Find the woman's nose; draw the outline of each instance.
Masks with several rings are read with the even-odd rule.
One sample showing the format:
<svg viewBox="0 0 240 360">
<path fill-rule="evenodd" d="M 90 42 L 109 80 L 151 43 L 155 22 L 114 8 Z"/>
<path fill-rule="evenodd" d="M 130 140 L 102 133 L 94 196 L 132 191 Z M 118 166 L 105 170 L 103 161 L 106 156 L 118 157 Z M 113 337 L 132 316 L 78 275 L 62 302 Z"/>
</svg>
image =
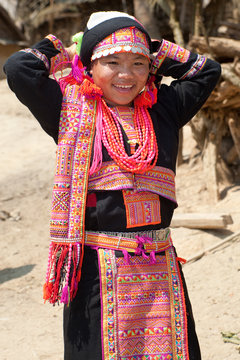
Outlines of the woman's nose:
<svg viewBox="0 0 240 360">
<path fill-rule="evenodd" d="M 119 70 L 119 77 L 124 78 L 128 78 L 133 77 L 133 73 L 130 66 L 129 66 L 125 64 L 124 65 L 123 64 Z"/>
</svg>

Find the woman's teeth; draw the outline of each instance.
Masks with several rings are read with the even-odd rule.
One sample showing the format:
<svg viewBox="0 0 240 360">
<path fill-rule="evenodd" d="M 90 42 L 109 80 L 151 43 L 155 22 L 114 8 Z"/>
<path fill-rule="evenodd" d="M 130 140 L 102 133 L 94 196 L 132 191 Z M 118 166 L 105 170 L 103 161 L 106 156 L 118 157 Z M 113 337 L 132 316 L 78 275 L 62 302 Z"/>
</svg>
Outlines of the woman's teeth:
<svg viewBox="0 0 240 360">
<path fill-rule="evenodd" d="M 115 85 L 115 87 L 120 88 L 129 89 L 133 86 L 131 85 Z"/>
</svg>

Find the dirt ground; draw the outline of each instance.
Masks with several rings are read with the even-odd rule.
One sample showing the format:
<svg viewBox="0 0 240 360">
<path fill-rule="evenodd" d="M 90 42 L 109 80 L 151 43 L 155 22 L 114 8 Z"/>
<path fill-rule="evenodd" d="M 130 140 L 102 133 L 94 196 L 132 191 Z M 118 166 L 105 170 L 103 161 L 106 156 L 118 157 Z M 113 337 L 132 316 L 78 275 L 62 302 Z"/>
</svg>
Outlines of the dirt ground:
<svg viewBox="0 0 240 360">
<path fill-rule="evenodd" d="M 0 321 L 1 326 L 0 347 L 2 360 L 63 360 L 62 323 L 62 306 L 53 306 L 43 303 L 42 292 L 48 253 L 48 232 L 55 151 L 55 146 L 51 138 L 46 135 L 25 107 L 21 105 L 7 87 L 6 80 L 1 80 L 0 85 L 0 99 L 1 105 L 0 120 L 1 132 L 0 141 L 1 147 L 0 201 L 1 250 L 0 257 L 1 266 L 0 275 L 1 296 Z M 240 335 L 240 236 L 237 241 L 232 241 L 212 252 L 208 252 L 200 259 L 183 266 L 195 317 L 197 330 L 202 351 L 202 360 L 236 360 L 240 358 L 240 346 L 231 342 L 225 342 L 222 333 L 229 334 L 229 340 L 233 341 L 232 334 Z M 173 228 L 173 238 L 179 256 L 188 259 L 240 230 L 240 185 L 235 185 L 222 191 L 222 199 L 215 205 L 210 205 L 200 160 L 191 166 L 187 160 L 195 144 L 191 136 L 190 127 L 186 126 L 184 133 L 184 153 L 185 163 L 177 169 L 177 190 L 179 206 L 175 213 L 197 212 L 202 213 L 223 213 L 232 215 L 233 223 L 223 230 L 203 230 L 180 228 Z"/>
</svg>

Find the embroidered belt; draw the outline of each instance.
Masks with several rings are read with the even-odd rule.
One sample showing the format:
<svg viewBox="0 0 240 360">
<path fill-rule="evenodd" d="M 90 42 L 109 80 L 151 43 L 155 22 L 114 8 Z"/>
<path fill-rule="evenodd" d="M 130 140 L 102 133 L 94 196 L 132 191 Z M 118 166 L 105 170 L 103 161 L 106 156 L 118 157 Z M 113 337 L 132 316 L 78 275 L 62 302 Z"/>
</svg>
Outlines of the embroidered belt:
<svg viewBox="0 0 240 360">
<path fill-rule="evenodd" d="M 97 247 L 138 253 L 138 254 L 164 251 L 172 247 L 172 241 L 169 227 L 165 229 L 155 230 L 143 232 L 117 233 L 107 233 L 87 231 L 85 233 L 85 245 Z"/>
<path fill-rule="evenodd" d="M 112 190 L 135 189 L 139 191 L 149 191 L 155 193 L 164 197 L 172 201 L 177 205 L 175 187 L 175 175 L 173 171 L 167 168 L 156 166 L 152 169 L 143 174 L 133 174 L 124 170 L 120 169 L 119 166 L 112 161 L 104 163 L 99 171 L 89 176 L 88 191 L 101 190 Z"/>
</svg>

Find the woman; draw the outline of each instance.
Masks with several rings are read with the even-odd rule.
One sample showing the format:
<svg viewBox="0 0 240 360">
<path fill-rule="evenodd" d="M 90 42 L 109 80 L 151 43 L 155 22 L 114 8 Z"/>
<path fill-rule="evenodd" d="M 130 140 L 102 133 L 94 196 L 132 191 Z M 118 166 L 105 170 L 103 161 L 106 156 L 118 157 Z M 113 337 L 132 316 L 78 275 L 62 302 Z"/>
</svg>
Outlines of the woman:
<svg viewBox="0 0 240 360">
<path fill-rule="evenodd" d="M 11 56 L 5 65 L 9 85 L 21 102 L 27 106 L 47 133 L 58 143 L 56 170 L 52 201 L 51 240 L 44 294 L 44 299 L 53 303 L 64 302 L 64 332 L 65 360 L 86 359 L 201 359 L 201 357 L 189 300 L 180 265 L 172 244 L 169 227 L 174 210 L 177 206 L 175 192 L 175 176 L 179 129 L 187 123 L 199 110 L 215 87 L 220 75 L 220 67 L 218 63 L 182 48 L 166 40 L 152 41 L 144 28 L 134 17 L 118 12 L 100 12 L 91 14 L 84 35 L 78 34 L 73 38 L 78 44 L 65 49 L 60 40 L 50 35 L 31 48 L 19 52 Z M 70 60 L 72 68 L 71 74 L 57 81 L 48 76 L 67 66 Z M 175 79 L 169 86 L 161 84 L 161 76 L 170 76 Z"/>
</svg>

